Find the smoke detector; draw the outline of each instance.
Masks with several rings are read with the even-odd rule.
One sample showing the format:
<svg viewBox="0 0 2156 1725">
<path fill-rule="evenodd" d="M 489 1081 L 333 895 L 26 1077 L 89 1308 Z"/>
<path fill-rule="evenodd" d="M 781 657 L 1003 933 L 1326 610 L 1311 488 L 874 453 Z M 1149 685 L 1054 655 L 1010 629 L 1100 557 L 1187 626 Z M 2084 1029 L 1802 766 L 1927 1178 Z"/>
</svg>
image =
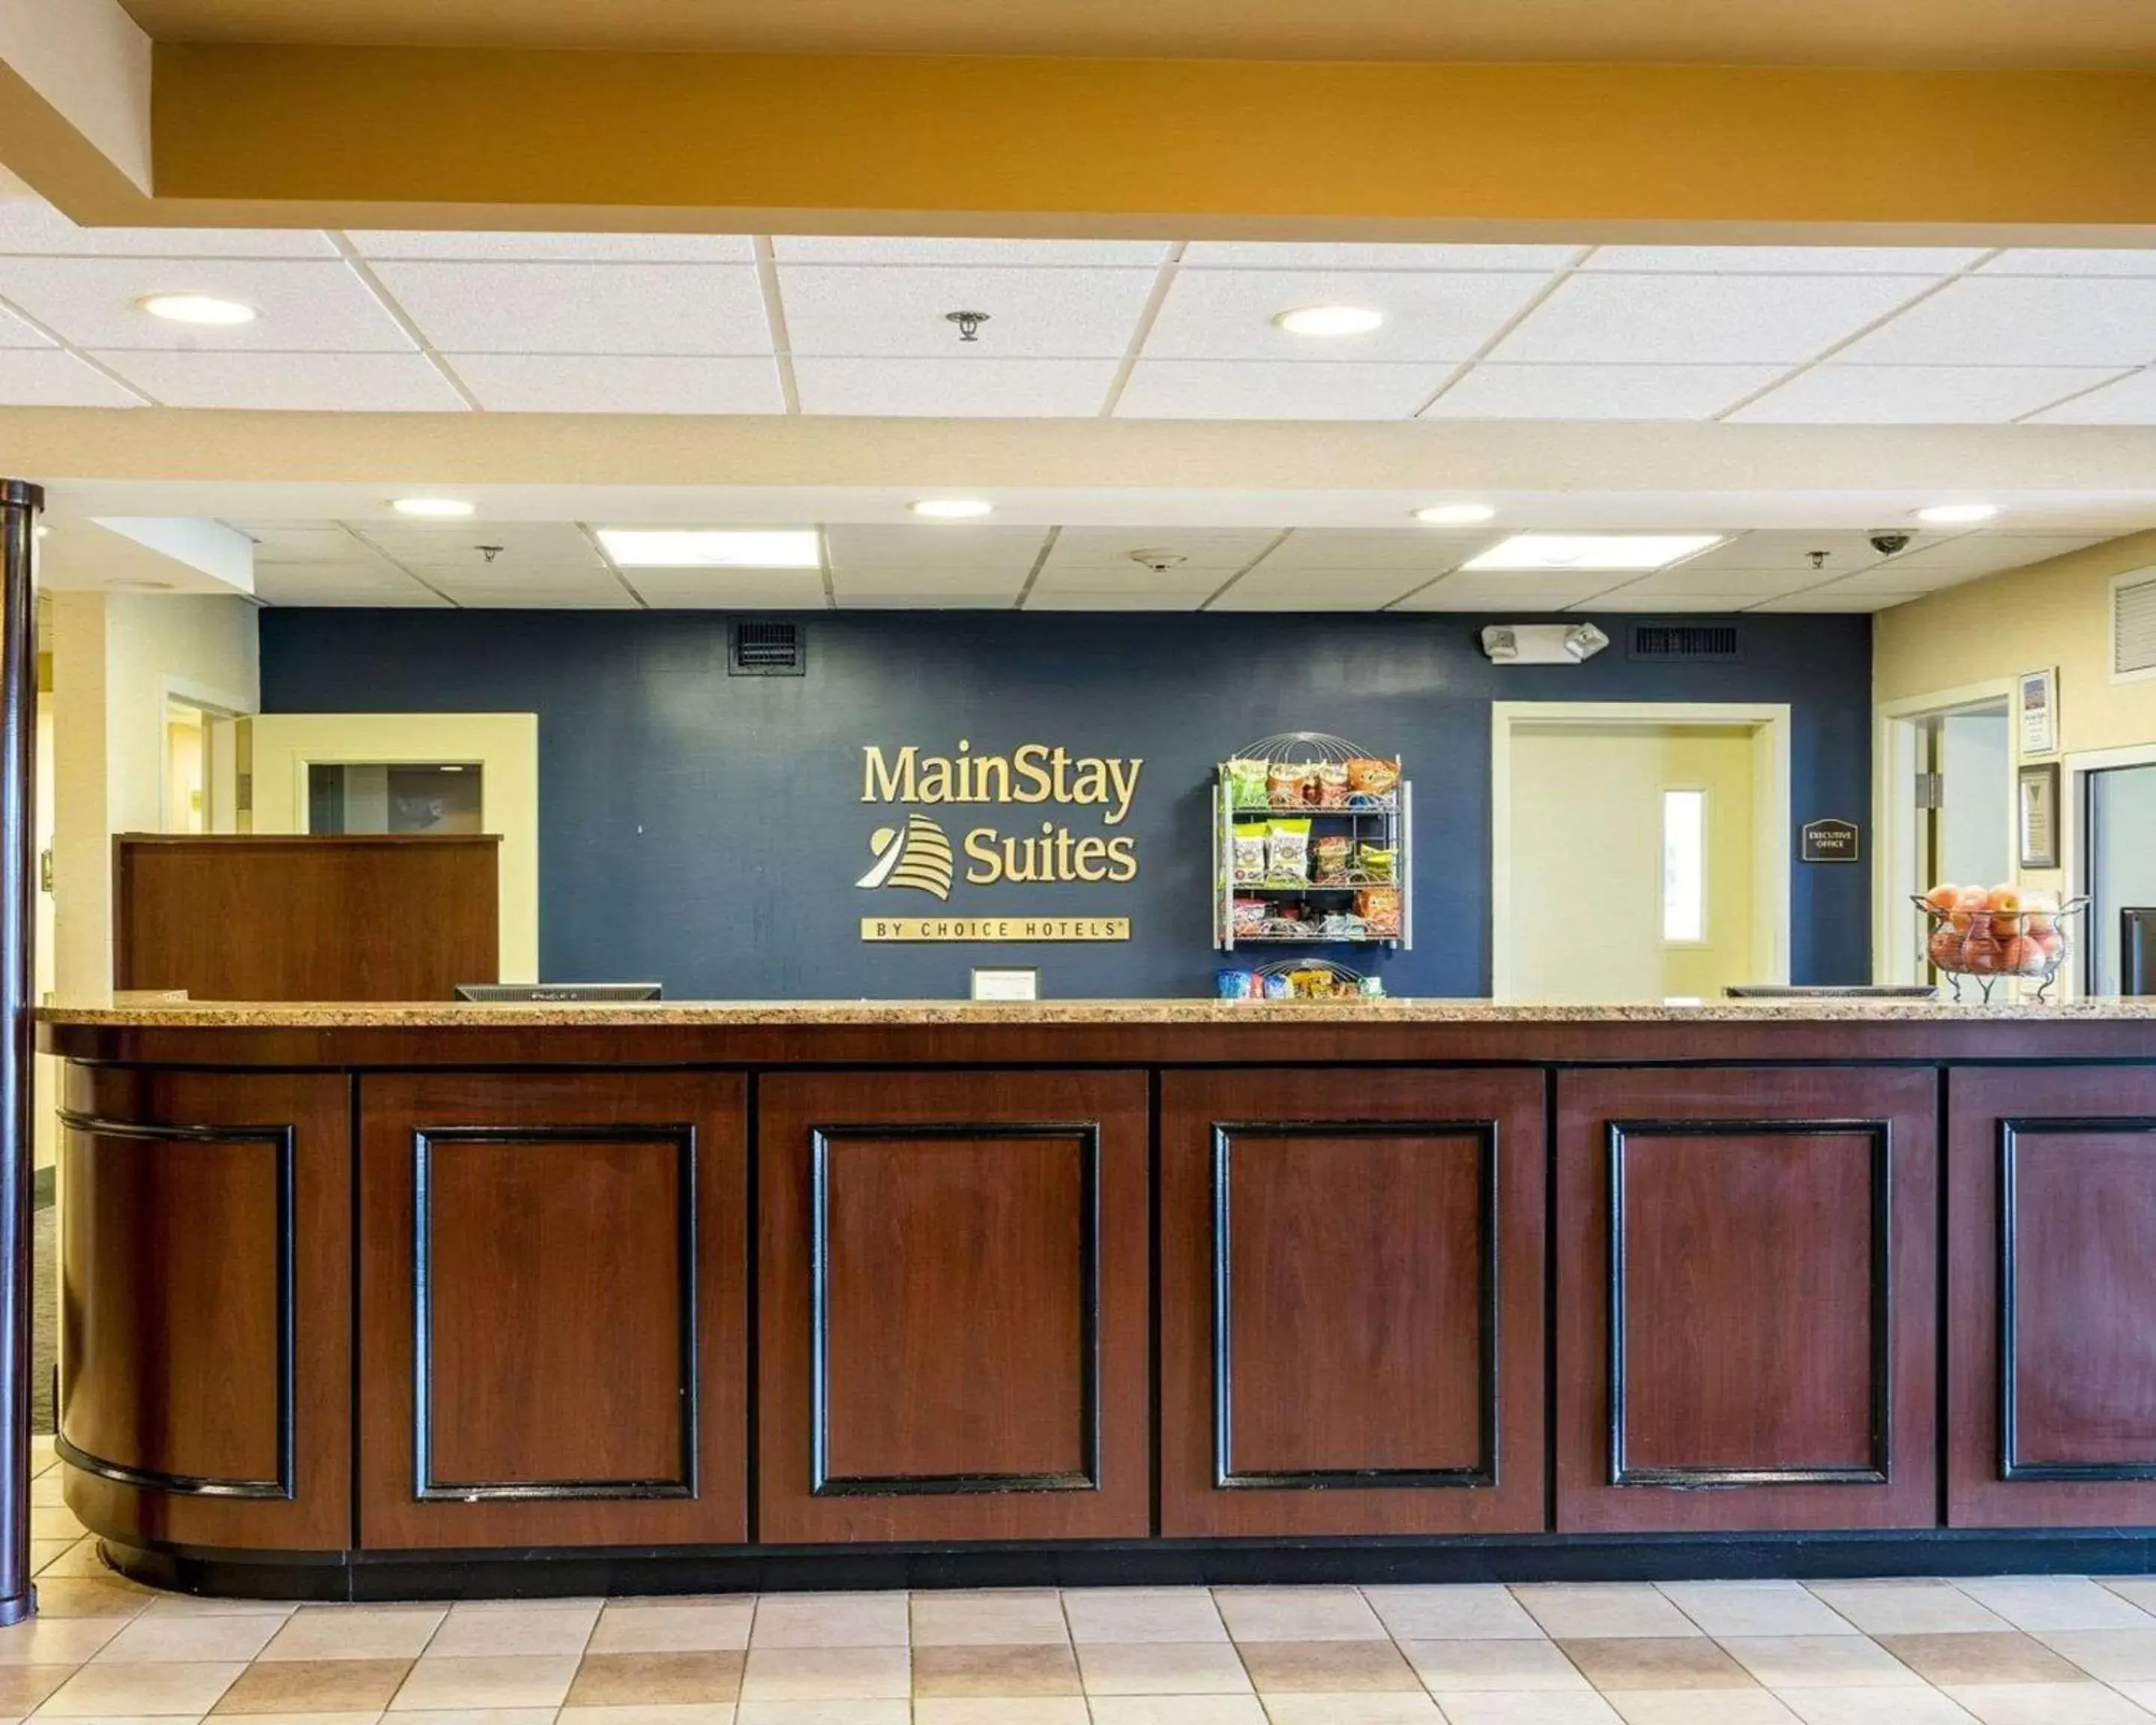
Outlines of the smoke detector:
<svg viewBox="0 0 2156 1725">
<path fill-rule="evenodd" d="M 1163 573 L 1188 561 L 1185 555 L 1164 549 L 1138 549 L 1127 553 L 1129 559 L 1158 573 Z"/>
</svg>

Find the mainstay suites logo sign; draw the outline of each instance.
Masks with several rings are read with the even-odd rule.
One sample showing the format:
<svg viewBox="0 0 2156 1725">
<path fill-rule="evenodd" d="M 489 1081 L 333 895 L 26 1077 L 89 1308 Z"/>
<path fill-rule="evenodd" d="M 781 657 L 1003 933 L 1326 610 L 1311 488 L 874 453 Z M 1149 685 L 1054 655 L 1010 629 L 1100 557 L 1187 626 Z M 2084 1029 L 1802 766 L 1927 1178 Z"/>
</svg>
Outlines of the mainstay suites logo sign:
<svg viewBox="0 0 2156 1725">
<path fill-rule="evenodd" d="M 1041 882 L 1122 884 L 1135 879 L 1139 862 L 1134 836 L 1111 831 L 1128 821 L 1144 762 L 1139 758 L 1075 756 L 1063 747 L 1028 742 L 1005 754 L 975 752 L 969 740 L 961 738 L 951 754 L 924 754 L 918 745 L 864 747 L 862 803 L 905 810 L 903 817 L 875 827 L 868 839 L 874 860 L 856 886 L 880 892 L 919 892 L 945 901 L 957 885 L 986 887 Z M 925 918 L 863 917 L 862 938 L 872 940 L 1058 940 L 1129 938 L 1128 918 L 1011 914 Z M 944 812 L 968 807 L 993 812 L 990 819 Z M 1023 817 L 1028 805 L 1052 811 L 1050 818 Z"/>
</svg>

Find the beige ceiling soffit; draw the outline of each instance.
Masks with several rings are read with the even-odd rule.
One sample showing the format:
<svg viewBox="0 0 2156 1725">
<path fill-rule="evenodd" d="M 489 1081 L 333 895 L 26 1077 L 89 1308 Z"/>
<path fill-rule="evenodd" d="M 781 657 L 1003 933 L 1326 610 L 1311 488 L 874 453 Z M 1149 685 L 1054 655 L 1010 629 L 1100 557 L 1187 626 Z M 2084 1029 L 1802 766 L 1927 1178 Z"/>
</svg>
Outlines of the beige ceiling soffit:
<svg viewBox="0 0 2156 1725">
<path fill-rule="evenodd" d="M 59 522 L 40 547 L 40 583 L 54 590 L 115 588 L 146 591 L 253 596 L 254 590 L 253 541 L 222 522 L 193 518 L 107 516 Z"/>
<path fill-rule="evenodd" d="M 1102 235 L 1132 225 L 1186 238 L 1229 225 L 1316 234 L 1364 224 L 1543 223 L 1670 233 L 1687 226 L 1903 230 L 2143 230 L 2156 223 L 2156 177 L 2146 172 L 2148 115 L 2156 110 L 2156 74 L 2127 71 L 1938 71 L 1616 64 L 1511 65 L 182 46 L 156 48 L 158 217 L 326 226 L 411 222 L 410 209 L 495 227 L 544 225 L 558 211 L 718 212 L 742 229 L 1075 226 Z M 563 115 L 634 116 L 634 123 L 561 124 Z"/>
<path fill-rule="evenodd" d="M 5 0 L 0 6 L 0 160 L 21 179 L 79 221 L 128 219 L 146 200 L 152 184 L 151 43 L 116 0 Z"/>
<path fill-rule="evenodd" d="M 0 409 L 0 470 L 43 480 L 352 482 L 390 489 L 407 485 L 711 487 L 721 474 L 728 487 L 986 487 L 1033 492 L 1088 487 L 1140 490 L 1459 492 L 1480 487 L 1669 492 L 1874 493 L 1909 488 L 2041 491 L 2087 499 L 2147 496 L 2156 473 L 2156 428 L 2036 426 L 1923 428 L 1668 424 L 1642 429 L 1620 422 L 1271 423 L 495 414 L 362 414 L 145 409 Z"/>
</svg>

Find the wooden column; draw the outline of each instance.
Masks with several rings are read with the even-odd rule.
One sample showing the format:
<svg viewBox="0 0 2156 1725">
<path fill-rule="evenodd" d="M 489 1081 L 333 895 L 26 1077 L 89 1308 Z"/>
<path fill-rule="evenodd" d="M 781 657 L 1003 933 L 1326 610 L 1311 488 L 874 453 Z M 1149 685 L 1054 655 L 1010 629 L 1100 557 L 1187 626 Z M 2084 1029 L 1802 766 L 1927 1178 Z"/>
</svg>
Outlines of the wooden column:
<svg viewBox="0 0 2156 1725">
<path fill-rule="evenodd" d="M 25 481 L 0 478 L 0 1014 L 4 1014 L 5 1038 L 0 1038 L 0 1625 L 21 1621 L 36 1609 L 30 1562 L 28 1427 L 31 1372 L 33 1091 L 32 954 L 35 883 L 33 807 L 37 686 L 34 573 L 36 522 L 44 503 L 43 490 Z"/>
</svg>

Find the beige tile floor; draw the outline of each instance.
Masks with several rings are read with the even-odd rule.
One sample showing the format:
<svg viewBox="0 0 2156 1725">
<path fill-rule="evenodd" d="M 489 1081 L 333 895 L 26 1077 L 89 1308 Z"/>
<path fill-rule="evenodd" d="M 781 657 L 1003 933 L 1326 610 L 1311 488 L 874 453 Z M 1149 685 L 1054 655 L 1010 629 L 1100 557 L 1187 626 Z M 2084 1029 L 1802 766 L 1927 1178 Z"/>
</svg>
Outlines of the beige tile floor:
<svg viewBox="0 0 2156 1725">
<path fill-rule="evenodd" d="M 1694 1583 L 1648 1584 L 1053 1589 L 300 1607 L 162 1595 L 110 1575 L 59 1499 L 44 1440 L 36 1497 L 42 1615 L 0 1634 L 0 1725 L 31 1718 L 89 1725 L 2102 1725 L 2156 1720 L 2156 1578 Z"/>
</svg>

